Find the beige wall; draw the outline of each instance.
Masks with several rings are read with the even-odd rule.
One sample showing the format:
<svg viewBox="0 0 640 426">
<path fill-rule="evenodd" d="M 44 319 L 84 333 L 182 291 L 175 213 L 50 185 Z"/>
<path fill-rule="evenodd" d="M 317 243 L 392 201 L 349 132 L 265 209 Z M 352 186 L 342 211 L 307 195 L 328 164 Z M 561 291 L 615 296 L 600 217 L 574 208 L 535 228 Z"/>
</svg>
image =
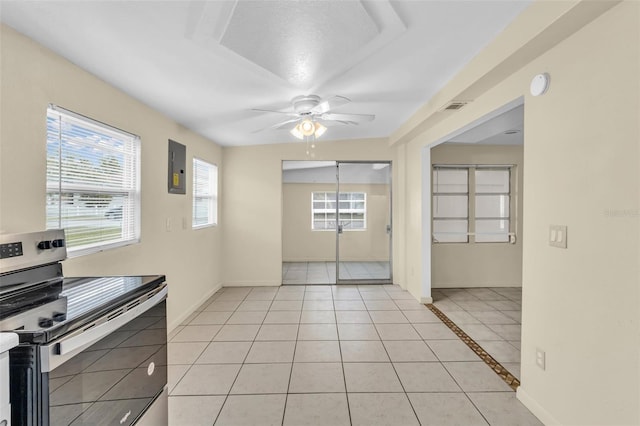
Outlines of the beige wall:
<svg viewBox="0 0 640 426">
<path fill-rule="evenodd" d="M 469 164 L 516 165 L 512 172 L 511 213 L 511 231 L 516 233 L 516 243 L 474 243 L 471 237 L 469 243 L 433 243 L 432 248 L 432 287 L 487 287 L 522 286 L 522 198 L 523 146 L 476 145 L 447 143 L 439 145 L 431 149 L 431 164 Z"/>
<path fill-rule="evenodd" d="M 224 286 L 259 285 L 280 285 L 282 281 L 283 237 L 282 227 L 283 215 L 282 176 L 282 160 L 307 160 L 306 145 L 302 143 L 282 144 L 224 148 L 223 153 L 224 170 L 222 191 L 226 195 L 222 208 L 224 235 Z M 383 139 L 378 140 L 324 141 L 316 144 L 314 160 L 364 160 L 389 161 L 394 159 L 393 151 Z M 393 164 L 393 174 L 392 183 L 396 180 L 396 168 Z M 393 204 L 394 212 L 401 208 L 394 200 Z M 394 281 L 401 284 L 396 278 L 394 262 Z"/>
<path fill-rule="evenodd" d="M 19 232 L 45 229 L 46 114 L 47 104 L 52 103 L 134 133 L 141 137 L 141 243 L 66 260 L 63 265 L 66 275 L 139 274 L 165 274 L 169 283 L 168 318 L 170 327 L 175 326 L 221 284 L 221 230 L 216 227 L 191 231 L 191 173 L 187 173 L 188 195 L 167 194 L 167 139 L 171 138 L 187 146 L 187 163 L 196 156 L 221 166 L 221 149 L 213 143 L 186 130 L 174 122 L 7 27 L 2 25 L 1 61 L 0 202 L 0 232 Z M 173 232 L 167 232 L 164 226 L 168 217 L 173 221 Z M 187 229 L 182 229 L 183 217 L 187 222 Z"/>
<path fill-rule="evenodd" d="M 523 54 L 503 63 L 510 66 L 511 72 L 473 98 L 473 102 L 461 110 L 439 118 L 406 145 L 406 269 L 408 289 L 416 296 L 422 295 L 420 202 L 422 167 L 420 158 L 423 148 L 521 96 L 525 96 L 524 144 L 522 385 L 518 390 L 518 397 L 547 424 L 588 425 L 640 425 L 639 265 L 640 207 L 639 147 L 640 87 L 640 2 L 626 1 L 620 4 L 608 3 L 612 8 L 589 23 L 589 13 L 603 4 L 598 2 L 562 3 L 559 12 L 556 2 L 538 2 L 517 21 L 535 21 L 548 17 L 550 32 L 533 34 L 533 41 L 522 49 Z M 531 78 L 540 71 L 551 74 L 551 87 L 543 97 L 532 97 L 527 93 Z M 568 249 L 551 248 L 548 243 L 549 224 L 568 225 Z M 532 26 L 508 28 L 492 46 L 510 46 Z M 546 351 L 546 371 L 535 365 L 536 347 Z M 456 80 L 457 87 L 448 87 L 448 93 L 463 93 L 467 86 Z M 569 36 L 561 31 L 577 23 L 585 26 Z M 538 56 L 528 54 L 538 46 L 553 45 Z M 477 81 L 491 81 L 483 69 L 476 74 Z M 466 77 L 473 75 L 473 67 L 483 62 L 475 60 L 465 71 Z"/>
<path fill-rule="evenodd" d="M 311 231 L 311 193 L 318 191 L 335 191 L 335 184 L 318 184 L 288 183 L 283 185 L 283 261 L 288 262 L 321 261 L 336 261 L 336 236 L 335 231 Z M 368 185 L 346 184 L 340 184 L 340 192 L 366 192 L 366 230 L 344 231 L 340 237 L 340 261 L 389 261 L 389 236 L 386 231 L 386 227 L 389 223 L 389 185 L 377 184 Z"/>
</svg>

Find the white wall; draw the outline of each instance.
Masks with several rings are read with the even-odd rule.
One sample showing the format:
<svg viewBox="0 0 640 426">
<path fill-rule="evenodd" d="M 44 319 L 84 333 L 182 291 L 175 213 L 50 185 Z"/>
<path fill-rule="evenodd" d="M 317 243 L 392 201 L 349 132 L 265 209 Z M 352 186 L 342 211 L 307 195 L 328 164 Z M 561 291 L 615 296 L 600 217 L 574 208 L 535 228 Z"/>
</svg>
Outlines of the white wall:
<svg viewBox="0 0 640 426">
<path fill-rule="evenodd" d="M 304 143 L 283 144 L 224 148 L 223 153 L 224 171 L 222 188 L 225 198 L 222 211 L 224 232 L 223 240 L 225 269 L 224 286 L 263 285 L 280 285 L 282 281 L 281 263 L 283 258 L 282 235 L 283 206 L 282 193 L 282 160 L 309 160 L 305 152 L 306 147 Z M 394 160 L 393 151 L 387 144 L 385 140 L 323 141 L 316 143 L 315 160 L 361 160 L 390 161 Z M 394 212 L 403 209 L 394 200 Z M 397 173 L 393 167 L 393 183 Z M 395 282 L 402 285 L 401 281 Z"/>
<path fill-rule="evenodd" d="M 518 287 L 522 285 L 522 248 L 523 234 L 522 230 L 523 146 L 485 145 L 447 143 L 431 148 L 431 164 L 467 164 L 514 165 L 512 172 L 511 211 L 511 226 L 516 235 L 516 243 L 474 243 L 472 237 L 469 243 L 433 243 L 431 251 L 431 267 L 432 287 L 503 287 L 514 286 Z"/>
<path fill-rule="evenodd" d="M 530 20 L 532 24 L 509 28 L 478 59 L 463 71 L 466 81 L 454 79 L 442 93 L 474 94 L 473 101 L 458 112 L 445 115 L 436 113 L 426 120 L 425 128 L 405 146 L 406 180 L 406 268 L 408 289 L 418 297 L 422 289 L 420 199 L 422 167 L 420 159 L 421 150 L 458 129 L 521 96 L 525 95 L 524 154 L 522 380 L 517 396 L 547 424 L 588 425 L 640 425 L 640 324 L 639 268 L 640 148 L 640 2 L 626 1 L 619 4 L 591 2 L 571 3 L 540 2 L 518 19 L 519 24 Z M 532 76 L 543 71 L 551 74 L 551 87 L 546 95 L 534 98 L 527 93 Z M 549 224 L 568 225 L 568 250 L 548 246 Z M 532 41 L 514 49 L 514 44 L 545 18 L 550 31 L 530 33 Z M 517 53 L 490 69 L 486 61 L 500 57 L 497 47 Z M 535 348 L 546 350 L 547 364 L 545 372 L 535 365 Z M 603 14 L 589 23 L 595 12 Z M 476 83 L 469 80 L 476 69 Z M 566 31 L 584 26 L 573 34 Z"/>
<path fill-rule="evenodd" d="M 0 36 L 1 67 L 0 132 L 0 232 L 24 232 L 45 229 L 46 116 L 47 104 L 52 103 L 141 136 L 141 243 L 94 254 L 69 259 L 62 264 L 66 275 L 143 274 L 165 274 L 169 285 L 168 320 L 170 329 L 176 325 L 210 294 L 221 286 L 221 230 L 215 227 L 191 231 L 191 179 L 190 166 L 193 155 L 219 165 L 223 171 L 220 147 L 180 126 L 171 120 L 3 25 Z M 187 195 L 167 194 L 167 141 L 169 137 L 187 146 Z M 168 233 L 164 227 L 168 217 L 173 221 L 173 231 Z M 182 229 L 183 217 L 187 221 L 188 229 Z"/>
</svg>

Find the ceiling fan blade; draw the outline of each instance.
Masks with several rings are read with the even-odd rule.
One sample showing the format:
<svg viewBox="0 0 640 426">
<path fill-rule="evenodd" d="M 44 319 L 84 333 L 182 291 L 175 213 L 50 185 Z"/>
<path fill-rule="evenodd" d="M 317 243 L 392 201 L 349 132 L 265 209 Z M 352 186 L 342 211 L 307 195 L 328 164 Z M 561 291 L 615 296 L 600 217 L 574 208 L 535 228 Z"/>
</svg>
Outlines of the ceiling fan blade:
<svg viewBox="0 0 640 426">
<path fill-rule="evenodd" d="M 256 130 L 255 130 L 251 133 L 258 133 L 263 131 L 277 129 L 275 130 L 280 129 L 289 124 L 292 123 L 299 121 L 299 120 L 298 116 L 296 118 L 283 121 L 275 124 L 271 126 Z"/>
<path fill-rule="evenodd" d="M 325 113 L 320 116 L 324 120 L 336 120 L 341 121 L 362 122 L 371 121 L 375 119 L 375 115 L 371 114 L 353 114 L 347 113 L 343 114 L 335 113 Z"/>
<path fill-rule="evenodd" d="M 333 120 L 319 120 L 321 123 L 327 127 L 335 127 L 345 125 L 358 125 L 358 123 L 353 121 Z"/>
<path fill-rule="evenodd" d="M 351 102 L 351 100 L 345 97 L 341 96 L 333 96 L 333 97 L 323 100 L 317 105 L 311 109 L 311 113 L 316 114 L 323 114 L 331 110 Z"/>
<path fill-rule="evenodd" d="M 282 114 L 294 117 L 298 117 L 298 113 L 289 111 L 284 111 L 265 109 L 259 109 L 255 108 L 251 110 L 253 111 L 260 112 L 264 112 L 273 113 Z"/>
</svg>

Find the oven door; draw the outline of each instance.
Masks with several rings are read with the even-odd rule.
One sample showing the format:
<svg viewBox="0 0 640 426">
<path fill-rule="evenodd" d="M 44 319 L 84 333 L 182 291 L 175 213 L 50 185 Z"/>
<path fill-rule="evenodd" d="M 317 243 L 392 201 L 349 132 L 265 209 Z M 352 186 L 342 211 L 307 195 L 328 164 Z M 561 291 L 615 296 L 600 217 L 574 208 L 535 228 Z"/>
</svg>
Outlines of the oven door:
<svg viewBox="0 0 640 426">
<path fill-rule="evenodd" d="M 131 310 L 78 334 L 63 337 L 35 351 L 34 356 L 40 361 L 34 371 L 40 371 L 31 382 L 27 376 L 22 379 L 28 402 L 13 419 L 16 424 L 61 425 L 132 425 L 162 392 L 167 381 L 166 293 L 157 295 Z"/>
</svg>

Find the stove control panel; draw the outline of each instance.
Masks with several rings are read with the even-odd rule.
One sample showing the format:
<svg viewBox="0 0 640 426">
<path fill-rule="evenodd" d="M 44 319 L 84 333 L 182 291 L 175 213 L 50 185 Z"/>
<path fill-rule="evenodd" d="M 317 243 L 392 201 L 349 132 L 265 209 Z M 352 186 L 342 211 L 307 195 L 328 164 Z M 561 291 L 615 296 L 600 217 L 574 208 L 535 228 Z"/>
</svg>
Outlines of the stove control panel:
<svg viewBox="0 0 640 426">
<path fill-rule="evenodd" d="M 0 273 L 6 273 L 29 267 L 58 262 L 66 258 L 66 254 L 65 234 L 63 229 L 36 232 L 19 234 L 0 234 Z"/>
<path fill-rule="evenodd" d="M 22 242 L 14 242 L 10 243 L 0 244 L 0 259 L 15 257 L 23 255 L 23 251 Z"/>
</svg>

